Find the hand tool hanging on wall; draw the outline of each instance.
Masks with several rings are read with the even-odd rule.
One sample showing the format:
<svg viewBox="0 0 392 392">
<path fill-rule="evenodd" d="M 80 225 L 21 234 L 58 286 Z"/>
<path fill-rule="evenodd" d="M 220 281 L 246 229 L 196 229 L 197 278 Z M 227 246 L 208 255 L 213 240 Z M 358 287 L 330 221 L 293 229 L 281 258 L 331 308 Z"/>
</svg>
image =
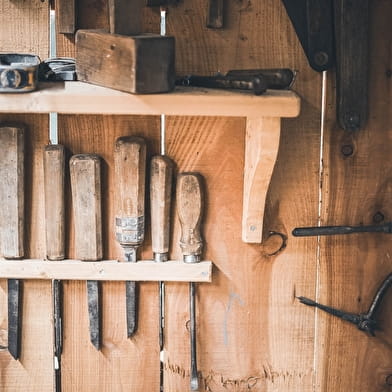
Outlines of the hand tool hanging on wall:
<svg viewBox="0 0 392 392">
<path fill-rule="evenodd" d="M 102 228 L 101 205 L 101 180 L 100 157 L 94 154 L 79 154 L 71 157 L 70 162 L 70 173 L 74 218 L 75 240 L 75 254 L 77 259 L 84 261 L 97 261 L 101 260 L 103 255 L 102 246 Z M 93 281 L 89 280 L 87 283 L 87 290 L 88 308 L 90 327 L 90 340 L 98 351 L 101 346 L 101 315 L 100 286 L 98 281 Z"/>
<path fill-rule="evenodd" d="M 146 158 L 146 144 L 144 138 L 133 136 L 119 137 L 115 142 L 114 157 L 115 177 L 117 204 L 115 226 L 116 224 L 116 239 L 122 247 L 124 252 L 126 262 L 137 262 L 137 250 L 144 240 L 145 220 L 145 202 Z M 131 337 L 137 330 L 138 297 L 137 286 L 136 282 L 130 281 L 126 281 L 126 306 L 127 328 L 127 336 Z"/>
<path fill-rule="evenodd" d="M 310 306 L 316 307 L 326 312 L 356 325 L 359 330 L 369 333 L 371 336 L 375 336 L 375 331 L 379 329 L 379 324 L 375 318 L 375 315 L 389 287 L 392 287 L 392 272 L 385 279 L 377 291 L 367 312 L 358 314 L 350 313 L 327 306 L 323 305 L 305 297 L 298 297 L 301 303 Z"/>
<path fill-rule="evenodd" d="M 203 244 L 202 241 L 200 229 L 204 200 L 202 186 L 202 176 L 197 173 L 180 173 L 177 179 L 177 192 L 176 196 L 177 202 L 177 211 L 181 227 L 181 232 L 180 245 L 185 263 L 195 263 L 200 262 Z M 197 391 L 199 386 L 198 380 L 196 342 L 196 286 L 195 282 L 189 282 L 189 289 L 190 313 L 190 336 L 191 358 L 190 387 L 191 391 Z"/>
<path fill-rule="evenodd" d="M 284 69 L 256 69 L 230 70 L 224 75 L 220 74 L 213 76 L 203 76 L 191 75 L 179 78 L 177 78 L 176 83 L 177 85 L 188 86 L 197 86 L 211 88 L 238 89 L 251 90 L 257 95 L 264 93 L 268 89 L 289 89 L 294 80 L 294 72 L 289 69 L 282 68 Z"/>
<path fill-rule="evenodd" d="M 224 1 L 226 0 L 208 0 L 208 4 L 207 17 L 206 24 L 207 28 L 209 28 L 218 29 L 223 28 L 224 22 Z"/>
<path fill-rule="evenodd" d="M 63 145 L 58 144 L 58 114 L 52 111 L 49 115 L 49 136 L 50 144 L 45 147 L 43 164 L 44 174 L 45 214 L 45 226 L 46 254 L 48 260 L 63 260 L 65 257 L 65 208 L 64 193 L 65 171 L 65 149 Z M 55 392 L 61 392 L 61 366 L 62 344 L 62 301 L 63 297 L 61 281 L 54 279 L 52 283 L 53 313 L 54 337 L 54 356 Z M 55 10 L 51 8 L 49 22 L 49 42 L 50 58 L 56 57 L 56 25 Z"/>
<path fill-rule="evenodd" d="M 141 94 L 167 92 L 174 88 L 174 37 L 163 36 L 155 34 L 141 34 L 141 10 L 145 4 L 145 0 L 109 0 L 110 34 L 98 31 L 86 30 L 79 30 L 76 35 L 76 69 L 79 80 L 127 92 Z"/>
<path fill-rule="evenodd" d="M 24 256 L 24 134 L 25 132 L 24 127 L 17 125 L 8 125 L 2 124 L 0 128 L 0 198 L 1 202 L 0 213 L 0 255 L 7 259 L 22 259 Z M 21 346 L 22 312 L 22 281 L 15 279 L 8 279 L 8 350 L 14 359 L 19 359 Z"/>
<path fill-rule="evenodd" d="M 168 258 L 170 235 L 170 217 L 172 190 L 172 182 L 174 162 L 166 156 L 161 155 L 159 156 L 154 156 L 151 161 L 150 178 L 150 192 L 151 224 L 152 246 L 154 260 L 157 262 L 166 262 Z M 164 344 L 165 308 L 165 299 L 164 282 L 159 282 L 159 337 L 160 359 L 160 391 L 163 392 L 163 370 L 164 360 L 163 356 Z"/>
<path fill-rule="evenodd" d="M 325 71 L 331 69 L 335 64 L 336 70 L 337 88 L 336 92 L 337 118 L 340 126 L 346 131 L 355 131 L 364 127 L 367 119 L 368 83 L 368 56 L 369 34 L 369 0 L 282 0 L 295 29 L 309 62 L 310 66 L 317 71 Z"/>
<path fill-rule="evenodd" d="M 352 226 L 328 226 L 306 227 L 301 227 L 293 229 L 292 234 L 297 237 L 310 236 L 333 235 L 350 234 L 354 233 L 369 232 L 392 233 L 392 222 L 390 222 L 380 225 L 374 225 Z"/>
<path fill-rule="evenodd" d="M 58 32 L 62 34 L 73 34 L 76 30 L 76 9 L 75 0 L 51 0 L 52 8 L 56 8 L 58 17 L 57 26 L 58 24 Z"/>
<path fill-rule="evenodd" d="M 44 182 L 45 204 L 45 222 L 46 244 L 46 252 L 48 260 L 63 260 L 65 257 L 65 223 L 64 216 L 65 212 L 64 205 L 64 191 L 65 151 L 64 146 L 55 143 L 55 139 L 50 138 L 53 143 L 46 146 L 44 152 Z M 62 343 L 62 288 L 61 281 L 54 279 L 52 283 L 53 309 L 54 319 L 54 362 L 56 391 L 61 391 L 61 365 Z M 53 126 L 51 132 L 53 135 Z"/>
</svg>

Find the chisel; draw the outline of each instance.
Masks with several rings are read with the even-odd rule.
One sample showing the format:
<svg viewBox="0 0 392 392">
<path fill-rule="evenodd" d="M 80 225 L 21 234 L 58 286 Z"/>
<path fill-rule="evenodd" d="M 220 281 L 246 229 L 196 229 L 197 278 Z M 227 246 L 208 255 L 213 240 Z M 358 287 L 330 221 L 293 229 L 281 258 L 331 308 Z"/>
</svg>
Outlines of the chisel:
<svg viewBox="0 0 392 392">
<path fill-rule="evenodd" d="M 71 157 L 70 162 L 70 171 L 72 198 L 74 216 L 75 238 L 75 254 L 77 259 L 84 261 L 97 261 L 102 259 L 102 228 L 101 203 L 100 156 L 93 154 L 79 154 Z M 98 351 L 101 346 L 101 318 L 100 287 L 99 282 L 89 280 L 87 283 L 88 309 L 90 326 L 90 340 Z"/>
<path fill-rule="evenodd" d="M 46 255 L 48 260 L 61 260 L 65 258 L 65 211 L 64 198 L 65 164 L 65 148 L 58 144 L 58 116 L 56 112 L 51 112 L 49 115 L 49 134 L 50 144 L 45 147 L 43 164 L 44 170 L 45 217 L 45 225 Z M 61 365 L 62 343 L 62 286 L 61 281 L 54 279 L 52 283 L 53 313 L 54 337 L 54 376 L 55 392 L 61 392 Z M 51 5 L 49 21 L 49 52 L 50 58 L 55 58 L 57 50 L 56 43 L 56 14 L 53 2 Z M 56 2 L 59 7 L 60 9 L 60 2 Z"/>
<path fill-rule="evenodd" d="M 170 234 L 170 214 L 173 170 L 174 164 L 172 160 L 166 156 L 161 155 L 153 157 L 151 161 L 150 178 L 150 192 L 151 224 L 152 248 L 155 262 L 166 262 L 168 258 Z M 160 358 L 160 391 L 163 392 L 163 370 L 164 360 L 163 356 L 164 344 L 165 308 L 165 286 L 163 281 L 158 283 L 159 289 L 159 336 Z"/>
<path fill-rule="evenodd" d="M 114 158 L 115 178 L 117 201 L 117 206 L 115 222 L 116 226 L 116 239 L 122 247 L 124 251 L 125 260 L 128 262 L 137 262 L 137 250 L 144 240 L 145 212 L 145 187 L 146 165 L 146 144 L 144 138 L 133 136 L 119 137 L 115 143 Z M 136 282 L 130 281 L 126 281 L 126 306 L 127 328 L 127 336 L 130 337 L 137 331 L 137 311 L 138 295 Z"/>
<path fill-rule="evenodd" d="M 65 241 L 64 198 L 65 149 L 61 144 L 48 144 L 44 150 L 44 183 L 45 205 L 45 214 L 46 252 L 48 260 L 63 260 L 65 257 Z M 54 359 L 55 381 L 56 391 L 61 391 L 61 364 L 62 342 L 62 288 L 61 281 L 53 279 L 52 284 L 53 310 L 54 320 Z"/>
<path fill-rule="evenodd" d="M 176 196 L 177 204 L 177 211 L 181 227 L 181 232 L 180 245 L 185 263 L 195 263 L 200 262 L 203 244 L 202 241 L 200 229 L 203 208 L 202 177 L 199 173 L 180 173 L 177 179 L 177 192 Z M 199 386 L 198 379 L 196 345 L 196 303 L 195 298 L 196 284 L 191 281 L 189 285 L 190 317 L 190 336 L 191 358 L 191 370 L 190 387 L 191 391 L 197 391 Z"/>
<path fill-rule="evenodd" d="M 0 215 L 0 252 L 3 257 L 7 259 L 20 259 L 24 257 L 24 128 L 19 126 L 4 125 L 0 127 L 0 198 L 1 202 Z M 21 337 L 21 318 L 22 282 L 16 279 L 8 279 L 8 350 L 14 359 L 18 359 L 20 354 L 21 345 L 20 341 Z"/>
</svg>

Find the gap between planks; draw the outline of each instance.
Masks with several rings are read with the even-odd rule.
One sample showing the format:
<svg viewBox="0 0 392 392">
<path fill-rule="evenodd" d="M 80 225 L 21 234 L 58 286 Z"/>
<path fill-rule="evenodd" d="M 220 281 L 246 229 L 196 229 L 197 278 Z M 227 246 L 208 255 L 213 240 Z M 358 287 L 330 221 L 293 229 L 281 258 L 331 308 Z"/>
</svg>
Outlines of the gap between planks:
<svg viewBox="0 0 392 392">
<path fill-rule="evenodd" d="M 14 260 L 0 259 L 0 278 L 29 279 L 33 279 L 50 280 L 54 279 L 61 280 L 90 280 L 113 281 L 166 281 L 189 282 L 211 282 L 212 278 L 212 261 L 204 261 L 197 263 L 185 263 L 181 261 L 170 261 L 163 263 L 157 263 L 151 260 L 141 260 L 135 263 L 125 262 L 120 262 L 117 260 L 108 260 L 89 262 L 77 260 L 70 260 L 50 261 L 42 259 L 28 259 Z"/>
</svg>

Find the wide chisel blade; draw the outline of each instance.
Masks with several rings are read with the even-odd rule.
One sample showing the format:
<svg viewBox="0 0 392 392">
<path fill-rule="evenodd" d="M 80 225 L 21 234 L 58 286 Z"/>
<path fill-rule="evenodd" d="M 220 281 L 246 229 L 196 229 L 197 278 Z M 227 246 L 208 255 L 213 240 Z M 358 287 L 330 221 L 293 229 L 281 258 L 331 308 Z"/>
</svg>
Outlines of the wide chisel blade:
<svg viewBox="0 0 392 392">
<path fill-rule="evenodd" d="M 97 261 L 102 259 L 102 232 L 101 199 L 100 158 L 94 154 L 80 154 L 73 156 L 70 160 L 70 171 L 72 196 L 74 211 L 75 233 L 75 253 L 77 258 L 83 261 Z M 90 339 L 93 345 L 99 350 L 101 346 L 101 318 L 100 289 L 99 282 L 95 281 L 87 281 L 88 310 L 89 314 L 90 330 Z"/>
<path fill-rule="evenodd" d="M 24 128 L 20 126 L 5 125 L 0 127 L 0 198 L 1 202 L 0 213 L 0 253 L 4 258 L 11 259 L 19 259 L 24 257 Z M 20 345 L 21 335 L 21 302 L 22 296 L 20 280 L 8 279 L 8 349 L 13 358 L 18 359 L 21 349 Z"/>
<path fill-rule="evenodd" d="M 14 279 L 9 279 L 8 282 L 8 350 L 14 359 L 18 359 L 20 354 L 21 321 L 21 313 L 22 285 L 22 281 Z"/>
</svg>

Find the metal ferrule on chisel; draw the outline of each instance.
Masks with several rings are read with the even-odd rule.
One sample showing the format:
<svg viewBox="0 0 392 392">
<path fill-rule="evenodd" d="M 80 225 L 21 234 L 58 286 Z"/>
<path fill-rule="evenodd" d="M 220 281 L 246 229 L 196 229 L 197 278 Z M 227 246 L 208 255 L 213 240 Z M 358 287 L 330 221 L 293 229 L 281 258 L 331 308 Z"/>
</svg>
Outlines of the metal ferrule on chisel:
<svg viewBox="0 0 392 392">
<path fill-rule="evenodd" d="M 131 245 L 138 246 L 144 241 L 144 232 L 145 220 L 144 216 L 139 216 L 137 217 L 116 217 L 116 238 L 121 246 L 127 246 Z"/>
<path fill-rule="evenodd" d="M 188 255 L 183 255 L 183 261 L 186 263 L 197 263 L 201 261 L 201 259 L 200 255 L 190 254 Z"/>
<path fill-rule="evenodd" d="M 156 262 L 164 262 L 168 261 L 168 253 L 155 253 L 154 251 L 153 255 L 155 263 Z"/>
</svg>

